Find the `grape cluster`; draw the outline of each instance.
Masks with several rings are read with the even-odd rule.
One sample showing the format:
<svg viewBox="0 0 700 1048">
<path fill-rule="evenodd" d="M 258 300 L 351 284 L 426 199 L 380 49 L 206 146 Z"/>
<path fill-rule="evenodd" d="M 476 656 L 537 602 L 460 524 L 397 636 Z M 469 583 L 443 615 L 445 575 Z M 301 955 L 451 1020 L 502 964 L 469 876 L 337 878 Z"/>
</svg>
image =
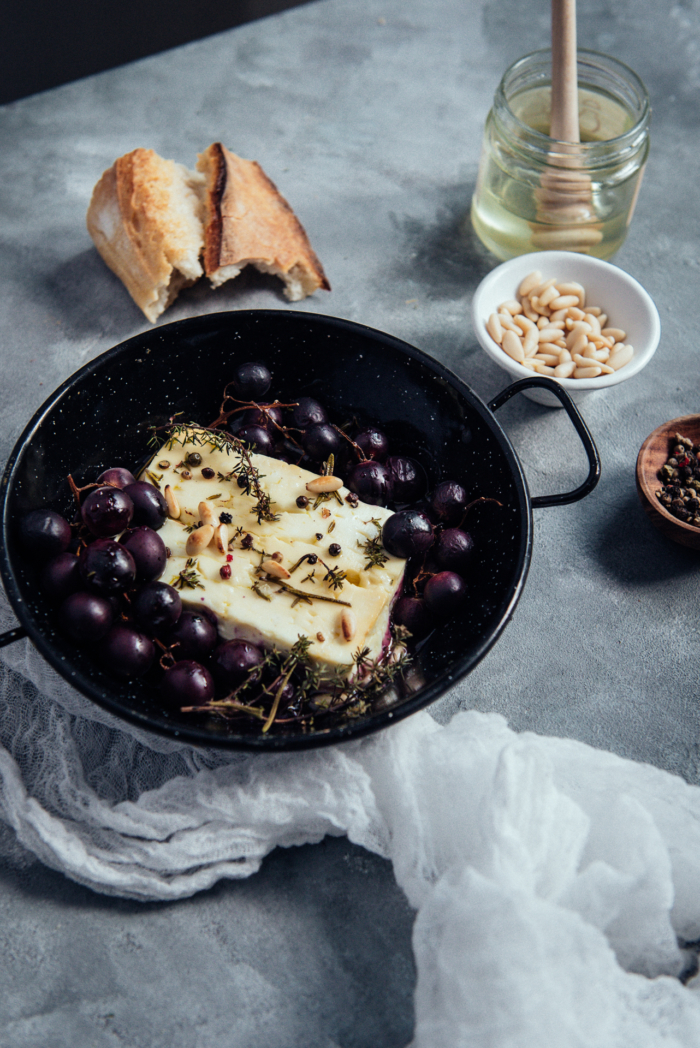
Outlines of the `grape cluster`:
<svg viewBox="0 0 700 1048">
<path fill-rule="evenodd" d="M 99 663 L 122 680 L 151 676 L 165 704 L 175 709 L 197 708 L 239 688 L 244 682 L 259 679 L 261 688 L 272 687 L 275 670 L 260 647 L 244 640 L 220 641 L 214 616 L 205 609 L 184 608 L 178 589 L 160 581 L 169 553 L 159 533 L 169 513 L 162 492 L 122 467 L 111 467 L 80 490 L 70 481 L 80 509 L 72 523 L 51 509 L 34 510 L 23 518 L 20 536 L 27 553 L 40 562 L 39 585 L 57 608 L 59 627 L 78 645 L 92 645 Z M 404 454 L 392 454 L 388 437 L 373 425 L 334 425 L 323 405 L 308 395 L 289 405 L 264 401 L 273 379 L 263 363 L 249 362 L 239 367 L 227 389 L 224 405 L 235 404 L 217 422 L 257 451 L 323 473 L 332 461 L 334 473 L 344 479 L 350 504 L 386 505 L 395 510 L 384 526 L 379 547 L 409 562 L 404 593 L 394 607 L 394 621 L 419 639 L 457 609 L 464 599 L 475 542 L 461 526 L 467 510 L 467 492 L 455 481 L 441 482 L 427 495 L 428 477 L 419 462 Z M 284 684 L 279 707 L 293 717 L 300 703 L 293 677 Z M 195 452 L 190 454 L 187 465 L 197 467 Z"/>
</svg>

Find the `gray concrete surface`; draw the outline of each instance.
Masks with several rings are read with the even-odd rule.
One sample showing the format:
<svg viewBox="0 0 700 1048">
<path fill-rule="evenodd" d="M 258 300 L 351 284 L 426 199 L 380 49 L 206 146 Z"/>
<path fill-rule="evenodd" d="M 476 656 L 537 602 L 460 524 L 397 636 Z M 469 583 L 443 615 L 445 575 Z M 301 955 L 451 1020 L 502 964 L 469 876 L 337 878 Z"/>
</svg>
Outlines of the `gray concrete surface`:
<svg viewBox="0 0 700 1048">
<path fill-rule="evenodd" d="M 52 389 L 85 361 L 148 326 L 117 280 L 104 268 L 85 231 L 84 214 L 93 184 L 115 157 L 140 144 L 192 165 L 196 153 L 216 138 L 261 163 L 297 211 L 334 287 L 293 308 L 342 316 L 391 332 L 439 357 L 487 400 L 507 382 L 482 353 L 469 327 L 472 290 L 496 261 L 461 227 L 473 189 L 484 121 L 497 81 L 510 60 L 547 42 L 549 4 L 511 0 L 321 0 L 296 10 L 0 109 L 0 266 L 2 271 L 0 454 L 5 459 L 28 417 Z M 700 12 L 697 2 L 620 0 L 612 5 L 579 4 L 579 44 L 614 54 L 636 69 L 649 88 L 653 106 L 651 155 L 629 238 L 614 261 L 642 282 L 659 305 L 663 334 L 657 355 L 641 377 L 586 402 L 584 411 L 601 453 L 604 475 L 593 496 L 571 507 L 536 511 L 534 560 L 523 598 L 505 635 L 474 673 L 433 710 L 440 720 L 462 707 L 501 711 L 515 729 L 570 736 L 700 781 L 697 595 L 699 556 L 665 541 L 644 518 L 634 488 L 635 454 L 648 433 L 664 420 L 699 410 L 696 320 L 700 264 L 697 159 L 700 154 Z M 31 862 L 5 834 L 0 885 L 0 1043 L 8 1048 L 167 1045 L 171 1048 L 398 1048 L 411 1038 L 411 916 L 386 864 L 341 841 L 273 855 L 250 882 L 222 886 L 185 903 L 147 907 L 99 898 Z M 533 494 L 571 488 L 584 474 L 584 463 L 564 414 L 519 399 L 498 413 L 522 458 Z M 203 284 L 184 293 L 162 321 L 221 309 L 286 306 L 273 279 L 247 274 L 214 293 Z"/>
</svg>

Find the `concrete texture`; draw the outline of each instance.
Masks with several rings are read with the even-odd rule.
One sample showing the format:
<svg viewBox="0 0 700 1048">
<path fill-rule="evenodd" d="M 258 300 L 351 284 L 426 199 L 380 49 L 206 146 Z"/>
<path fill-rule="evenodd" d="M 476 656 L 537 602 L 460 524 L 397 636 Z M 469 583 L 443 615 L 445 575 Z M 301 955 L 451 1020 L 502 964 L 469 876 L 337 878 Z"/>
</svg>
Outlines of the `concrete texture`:
<svg viewBox="0 0 700 1048">
<path fill-rule="evenodd" d="M 441 359 L 487 400 L 508 382 L 480 350 L 469 326 L 472 290 L 496 262 L 463 227 L 476 175 L 482 127 L 499 76 L 514 57 L 548 43 L 549 3 L 512 0 L 321 0 L 287 13 L 0 109 L 0 262 L 3 284 L 0 454 L 4 460 L 30 414 L 53 388 L 84 362 L 149 325 L 91 247 L 83 219 L 93 184 L 115 157 L 140 144 L 192 165 L 197 151 L 219 138 L 240 154 L 258 159 L 303 221 L 334 288 L 293 308 L 347 317 L 402 337 Z M 572 507 L 536 511 L 534 558 L 525 591 L 510 627 L 482 664 L 433 710 L 440 720 L 462 707 L 502 711 L 514 728 L 568 736 L 655 764 L 700 783 L 697 596 L 699 556 L 664 540 L 644 518 L 634 488 L 635 455 L 649 431 L 668 419 L 698 410 L 697 313 L 700 207 L 695 189 L 700 148 L 700 9 L 697 2 L 620 0 L 615 5 L 579 4 L 579 44 L 614 54 L 633 67 L 647 84 L 653 104 L 652 149 L 629 239 L 613 261 L 639 279 L 659 305 L 663 335 L 656 357 L 639 378 L 585 402 L 584 413 L 602 454 L 603 478 L 593 495 Z M 0 1041 L 4 1046 L 168 1045 L 186 1048 L 373 1048 L 405 1044 L 411 1039 L 411 916 L 386 864 L 342 841 L 276 854 L 245 884 L 225 885 L 185 903 L 145 907 L 101 899 L 32 864 L 6 837 L 1 880 Z M 532 494 L 570 489 L 585 475 L 584 459 L 565 416 L 520 398 L 498 413 L 524 463 Z M 276 280 L 249 273 L 213 293 L 204 283 L 184 293 L 161 321 L 222 309 L 287 307 Z"/>
</svg>

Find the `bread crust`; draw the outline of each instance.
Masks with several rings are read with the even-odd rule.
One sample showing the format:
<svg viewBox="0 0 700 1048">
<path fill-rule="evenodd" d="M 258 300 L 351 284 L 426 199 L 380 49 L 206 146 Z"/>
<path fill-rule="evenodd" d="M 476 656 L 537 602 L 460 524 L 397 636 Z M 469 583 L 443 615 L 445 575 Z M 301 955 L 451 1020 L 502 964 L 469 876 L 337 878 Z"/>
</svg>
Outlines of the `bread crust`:
<svg viewBox="0 0 700 1048">
<path fill-rule="evenodd" d="M 330 291 L 330 285 L 320 262 L 312 249 L 305 231 L 289 205 L 257 162 L 240 158 L 218 142 L 213 144 L 199 157 L 197 166 L 207 179 L 206 198 L 204 271 L 214 287 L 237 275 L 245 265 L 251 264 L 260 270 L 278 275 L 285 283 L 285 295 L 295 302 L 321 288 Z"/>
<path fill-rule="evenodd" d="M 87 215 L 88 230 L 103 260 L 122 281 L 134 300 L 152 323 L 173 300 L 181 288 L 195 282 L 203 273 L 199 257 L 204 244 L 200 200 L 197 194 L 198 183 L 203 184 L 202 177 L 171 161 L 162 159 L 154 151 L 138 148 L 118 159 L 102 176 L 95 187 Z"/>
</svg>

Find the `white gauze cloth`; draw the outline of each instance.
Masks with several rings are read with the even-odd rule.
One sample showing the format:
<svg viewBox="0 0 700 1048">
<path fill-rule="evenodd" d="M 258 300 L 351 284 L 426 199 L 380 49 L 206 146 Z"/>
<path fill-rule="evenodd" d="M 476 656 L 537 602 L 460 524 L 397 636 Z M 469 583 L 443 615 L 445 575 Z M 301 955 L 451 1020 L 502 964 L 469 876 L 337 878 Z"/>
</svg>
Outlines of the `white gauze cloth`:
<svg viewBox="0 0 700 1048">
<path fill-rule="evenodd" d="M 700 995 L 677 978 L 694 956 L 677 943 L 700 939 L 700 790 L 667 773 L 569 740 L 513 733 L 501 716 L 464 712 L 442 728 L 425 711 L 365 740 L 301 754 L 251 756 L 196 749 L 130 728 L 82 697 L 53 672 L 27 640 L 0 651 L 0 817 L 13 829 L 20 843 L 50 867 L 99 892 L 142 900 L 178 899 L 207 888 L 221 878 L 250 876 L 273 848 L 319 841 L 326 834 L 341 835 L 393 861 L 396 879 L 417 912 L 413 938 L 417 971 L 415 1048 L 700 1048 Z M 0 627 L 8 629 L 14 620 L 3 598 L 0 608 Z"/>
</svg>

